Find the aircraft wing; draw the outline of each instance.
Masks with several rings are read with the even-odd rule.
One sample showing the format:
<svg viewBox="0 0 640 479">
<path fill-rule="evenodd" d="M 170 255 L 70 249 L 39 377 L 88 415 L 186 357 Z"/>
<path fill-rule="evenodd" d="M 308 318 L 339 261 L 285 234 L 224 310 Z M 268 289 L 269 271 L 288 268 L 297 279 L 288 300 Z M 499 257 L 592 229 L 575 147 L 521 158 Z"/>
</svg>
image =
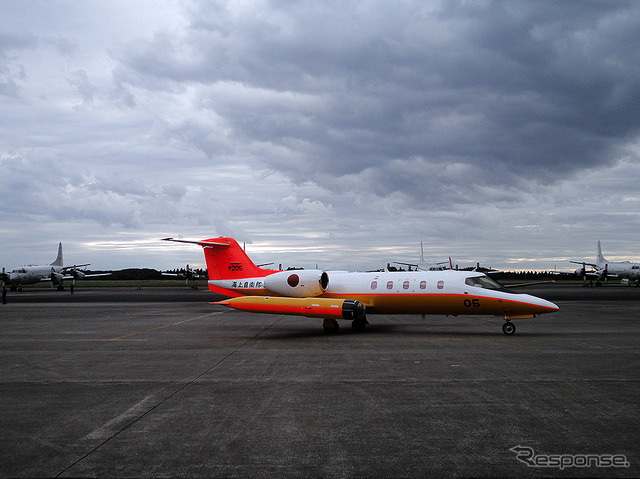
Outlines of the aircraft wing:
<svg viewBox="0 0 640 479">
<path fill-rule="evenodd" d="M 395 264 L 399 264 L 401 265 L 417 267 L 417 263 L 407 263 L 394 261 L 393 263 Z"/>
<path fill-rule="evenodd" d="M 527 283 L 511 284 L 505 284 L 504 287 L 507 288 L 522 288 L 531 286 L 535 285 L 553 283 L 556 281 L 554 280 L 547 280 L 545 281 L 540 281 Z"/>
<path fill-rule="evenodd" d="M 80 279 L 109 276 L 113 274 L 111 273 L 103 273 L 89 274 L 85 274 L 81 272 L 78 273 L 82 273 L 81 274 L 77 276 L 70 275 L 66 275 L 61 278 L 67 280 Z"/>
<path fill-rule="evenodd" d="M 569 261 L 570 263 L 577 264 L 585 266 L 589 266 L 594 268 L 598 268 L 598 265 L 592 263 L 584 262 L 573 261 Z"/>
<path fill-rule="evenodd" d="M 81 267 L 85 267 L 91 265 L 89 264 L 79 264 L 81 265 L 66 266 L 62 268 L 62 272 L 63 270 L 65 273 L 69 270 L 73 270 Z"/>
</svg>

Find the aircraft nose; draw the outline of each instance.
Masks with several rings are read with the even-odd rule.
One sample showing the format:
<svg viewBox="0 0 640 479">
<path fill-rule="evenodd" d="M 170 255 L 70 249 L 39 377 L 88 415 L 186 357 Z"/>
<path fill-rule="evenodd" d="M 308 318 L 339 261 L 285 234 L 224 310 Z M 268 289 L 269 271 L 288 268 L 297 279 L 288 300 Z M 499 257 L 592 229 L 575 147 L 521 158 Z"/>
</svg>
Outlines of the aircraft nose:
<svg viewBox="0 0 640 479">
<path fill-rule="evenodd" d="M 538 297 L 531 297 L 535 299 L 535 305 L 541 308 L 540 314 L 541 313 L 554 312 L 559 310 L 559 308 L 556 304 L 552 302 Z"/>
</svg>

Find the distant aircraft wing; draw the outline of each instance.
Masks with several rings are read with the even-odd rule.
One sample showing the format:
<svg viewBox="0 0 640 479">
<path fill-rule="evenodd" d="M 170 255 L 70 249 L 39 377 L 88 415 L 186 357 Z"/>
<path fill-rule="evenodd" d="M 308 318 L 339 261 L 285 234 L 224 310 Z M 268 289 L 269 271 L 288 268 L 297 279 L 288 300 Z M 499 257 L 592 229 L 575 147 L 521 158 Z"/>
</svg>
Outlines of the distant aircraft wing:
<svg viewBox="0 0 640 479">
<path fill-rule="evenodd" d="M 592 263 L 584 262 L 572 261 L 568 261 L 571 263 L 576 264 L 593 267 L 594 268 L 598 268 L 598 265 Z"/>
<path fill-rule="evenodd" d="M 548 280 L 544 281 L 540 281 L 527 283 L 513 284 L 505 284 L 504 286 L 507 288 L 521 288 L 535 285 L 553 283 L 556 281 L 554 280 Z"/>
<path fill-rule="evenodd" d="M 108 276 L 113 274 L 111 273 L 103 273 L 89 274 L 81 273 L 83 274 L 76 276 L 66 274 L 62 279 L 69 280 L 90 278 Z"/>
<path fill-rule="evenodd" d="M 405 263 L 401 262 L 393 261 L 394 264 L 396 264 L 412 267 L 418 268 L 418 264 L 416 263 Z"/>
<path fill-rule="evenodd" d="M 450 261 L 446 261 L 433 263 L 408 263 L 393 261 L 394 264 L 397 264 L 415 268 L 422 271 L 430 271 L 444 269 L 452 269 L 450 266 Z M 438 268 L 442 265 L 449 265 L 449 268 Z"/>
<path fill-rule="evenodd" d="M 91 264 L 82 264 L 78 265 L 66 266 L 62 268 L 62 271 L 67 272 L 67 271 L 77 269 L 77 268 L 89 266 Z"/>
</svg>

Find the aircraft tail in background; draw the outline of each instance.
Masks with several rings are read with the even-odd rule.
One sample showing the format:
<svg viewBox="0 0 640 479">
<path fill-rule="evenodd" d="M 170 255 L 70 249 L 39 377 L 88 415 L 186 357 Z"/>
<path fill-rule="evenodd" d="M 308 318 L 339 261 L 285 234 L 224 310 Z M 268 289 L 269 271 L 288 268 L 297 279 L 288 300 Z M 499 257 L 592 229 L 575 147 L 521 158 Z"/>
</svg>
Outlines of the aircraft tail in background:
<svg viewBox="0 0 640 479">
<path fill-rule="evenodd" d="M 61 241 L 59 244 L 57 257 L 55 261 L 51 263 L 51 266 L 55 266 L 62 267 L 63 265 L 63 259 L 62 246 Z"/>
<path fill-rule="evenodd" d="M 601 267 L 604 267 L 604 264 L 610 262 L 603 256 L 602 252 L 601 243 L 598 239 L 597 246 L 596 264 Z"/>
</svg>

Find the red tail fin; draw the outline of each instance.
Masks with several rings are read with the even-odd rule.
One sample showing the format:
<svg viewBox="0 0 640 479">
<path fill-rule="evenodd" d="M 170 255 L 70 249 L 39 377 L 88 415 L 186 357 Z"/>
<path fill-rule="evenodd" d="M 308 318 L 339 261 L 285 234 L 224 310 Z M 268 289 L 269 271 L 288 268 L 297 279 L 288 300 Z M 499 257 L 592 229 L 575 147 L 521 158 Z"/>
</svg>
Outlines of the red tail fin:
<svg viewBox="0 0 640 479">
<path fill-rule="evenodd" d="M 165 240 L 170 241 L 197 244 L 203 247 L 204 254 L 209 276 L 209 280 L 215 280 L 236 279 L 254 277 L 263 277 L 276 272 L 273 270 L 261 269 L 253 263 L 243 250 L 233 238 L 225 237 L 220 237 L 200 241 L 196 241 L 167 238 Z"/>
<path fill-rule="evenodd" d="M 208 270 L 209 279 L 235 279 L 251 277 L 263 277 L 275 272 L 272 270 L 264 270 L 255 265 L 233 238 L 223 237 L 206 240 L 200 243 L 203 248 Z"/>
</svg>

